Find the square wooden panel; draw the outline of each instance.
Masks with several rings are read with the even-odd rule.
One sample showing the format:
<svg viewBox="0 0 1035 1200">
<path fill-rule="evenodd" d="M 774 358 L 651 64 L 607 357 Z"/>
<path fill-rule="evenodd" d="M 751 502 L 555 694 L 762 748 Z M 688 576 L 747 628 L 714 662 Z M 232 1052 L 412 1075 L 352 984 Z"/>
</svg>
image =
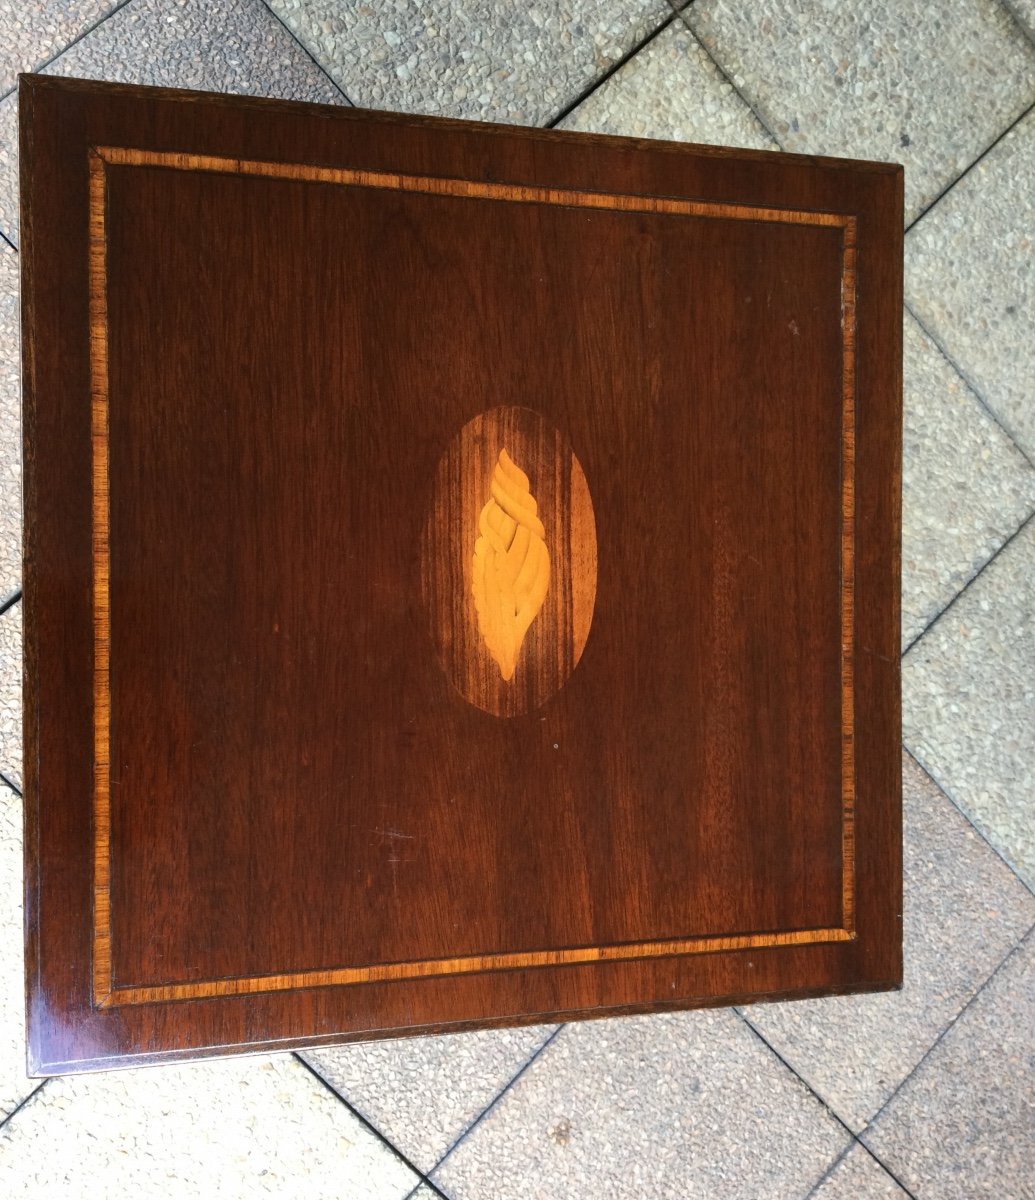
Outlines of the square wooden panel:
<svg viewBox="0 0 1035 1200">
<path fill-rule="evenodd" d="M 892 987 L 901 982 L 898 586 L 900 457 L 902 180 L 900 167 L 507 128 L 28 76 L 21 81 L 25 323 L 27 959 L 31 1066 L 38 1072 L 529 1021 Z"/>
</svg>

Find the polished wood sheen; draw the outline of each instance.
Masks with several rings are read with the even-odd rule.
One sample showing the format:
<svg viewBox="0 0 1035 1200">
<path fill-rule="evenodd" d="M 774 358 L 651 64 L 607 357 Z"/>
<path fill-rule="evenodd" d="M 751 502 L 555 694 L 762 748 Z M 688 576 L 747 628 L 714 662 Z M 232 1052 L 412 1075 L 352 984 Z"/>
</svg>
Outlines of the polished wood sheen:
<svg viewBox="0 0 1035 1200">
<path fill-rule="evenodd" d="M 26 930 L 30 1068 L 39 1075 L 237 1050 L 893 987 L 901 981 L 898 608 L 901 374 L 902 170 L 893 166 L 567 134 L 27 76 L 22 78 L 26 683 Z"/>
</svg>

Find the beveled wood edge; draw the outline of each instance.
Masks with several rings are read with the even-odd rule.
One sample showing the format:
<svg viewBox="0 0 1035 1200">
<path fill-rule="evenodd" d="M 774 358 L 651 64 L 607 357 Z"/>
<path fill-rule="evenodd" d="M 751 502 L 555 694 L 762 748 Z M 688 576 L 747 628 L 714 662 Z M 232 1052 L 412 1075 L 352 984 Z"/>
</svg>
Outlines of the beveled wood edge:
<svg viewBox="0 0 1035 1200">
<path fill-rule="evenodd" d="M 17 76 L 20 92 L 47 91 L 64 92 L 72 95 L 135 99 L 150 98 L 173 104 L 204 105 L 304 117 L 318 116 L 343 123 L 362 121 L 400 128 L 432 128 L 462 130 L 496 138 L 500 136 L 530 141 L 582 143 L 617 149 L 631 149 L 698 158 L 731 159 L 802 166 L 832 172 L 863 172 L 876 175 L 904 175 L 903 164 L 875 159 L 857 159 L 828 155 L 812 155 L 799 152 L 722 146 L 715 144 L 578 131 L 362 107 L 179 88 L 160 87 L 24 72 Z"/>
<path fill-rule="evenodd" d="M 40 699 L 34 681 L 39 680 L 37 623 L 35 619 L 37 478 L 36 443 L 37 352 L 36 335 L 38 328 L 35 217 L 30 199 L 31 166 L 34 153 L 30 90 L 19 95 L 19 158 L 21 173 L 19 202 L 21 235 L 18 253 L 20 271 L 22 470 L 22 582 L 23 634 L 22 655 L 23 825 L 24 1003 L 27 1056 L 32 1054 L 31 1021 L 35 998 L 42 994 L 42 961 L 39 917 L 42 880 L 38 754 L 40 713 Z"/>
<path fill-rule="evenodd" d="M 92 993 L 95 1008 L 427 977 L 843 941 L 855 939 L 854 805 L 855 797 L 853 657 L 854 647 L 855 265 L 856 215 L 521 185 L 148 150 L 96 145 L 89 150 L 89 278 L 91 389 L 94 672 L 94 852 Z M 842 922 L 841 928 L 700 937 L 604 946 L 480 955 L 147 986 L 115 987 L 113 975 L 110 888 L 111 873 L 110 812 L 110 608 L 109 585 L 108 336 L 106 285 L 106 170 L 108 165 L 231 174 L 511 202 L 839 228 L 842 236 L 842 311 L 841 614 Z"/>
<path fill-rule="evenodd" d="M 784 1002 L 794 1000 L 898 991 L 903 987 L 901 976 L 818 987 L 805 987 L 763 992 L 737 992 L 714 996 L 691 996 L 582 1008 L 558 1009 L 533 1013 L 523 1011 L 455 1021 L 430 1022 L 404 1026 L 370 1027 L 349 1032 L 334 1032 L 319 1036 L 291 1036 L 253 1041 L 210 1043 L 173 1048 L 63 1059 L 29 1059 L 28 1076 L 39 1078 L 72 1073 L 91 1073 L 108 1070 L 220 1059 L 228 1054 L 253 1056 L 271 1053 L 316 1051 L 342 1045 L 554 1023 L 609 1019 L 617 1017 L 691 1011 L 700 1009 Z"/>
<path fill-rule="evenodd" d="M 857 223 L 854 215 L 846 221 L 842 233 L 842 324 L 841 551 L 841 638 L 842 846 L 842 925 L 850 934 L 855 932 L 855 818 L 856 788 L 854 686 L 855 604 L 855 565 L 856 317 L 856 249 Z"/>
</svg>

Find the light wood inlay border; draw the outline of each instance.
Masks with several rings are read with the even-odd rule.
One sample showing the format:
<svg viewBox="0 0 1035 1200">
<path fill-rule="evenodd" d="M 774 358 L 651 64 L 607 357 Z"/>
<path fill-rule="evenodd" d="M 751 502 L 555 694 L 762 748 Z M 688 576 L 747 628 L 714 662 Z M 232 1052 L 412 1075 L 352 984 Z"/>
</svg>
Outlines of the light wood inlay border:
<svg viewBox="0 0 1035 1200">
<path fill-rule="evenodd" d="M 842 928 L 711 937 L 515 953 L 475 955 L 444 959 L 391 963 L 352 968 L 340 968 L 285 974 L 118 988 L 110 995 L 110 1004 L 134 1004 L 225 995 L 243 995 L 277 990 L 398 980 L 550 966 L 571 965 L 771 947 L 849 941 L 853 936 Z"/>
<path fill-rule="evenodd" d="M 784 209 L 476 181 L 98 146 L 89 155 L 89 270 L 91 385 L 94 702 L 93 841 L 93 999 L 96 1007 L 104 1007 L 428 977 L 847 941 L 855 937 L 854 805 L 855 801 L 853 653 L 854 646 L 855 296 L 856 218 L 850 214 Z M 840 228 L 842 232 L 842 284 L 841 623 L 842 927 L 715 936 L 340 967 L 289 973 L 116 988 L 112 971 L 110 731 L 111 726 L 109 412 L 106 200 L 107 166 L 149 167 L 341 185 L 513 203 L 556 205 L 627 212 Z"/>
<path fill-rule="evenodd" d="M 89 161 L 89 280 L 92 477 L 92 580 L 94 651 L 93 682 L 94 717 L 93 832 L 94 885 L 93 890 L 93 982 L 95 1002 L 100 1004 L 111 998 L 112 986 L 110 886 L 111 845 L 110 834 L 110 729 L 111 707 L 110 666 L 110 581 L 109 478 L 107 256 L 105 220 L 106 212 L 106 169 L 98 153 L 91 153 Z"/>
</svg>

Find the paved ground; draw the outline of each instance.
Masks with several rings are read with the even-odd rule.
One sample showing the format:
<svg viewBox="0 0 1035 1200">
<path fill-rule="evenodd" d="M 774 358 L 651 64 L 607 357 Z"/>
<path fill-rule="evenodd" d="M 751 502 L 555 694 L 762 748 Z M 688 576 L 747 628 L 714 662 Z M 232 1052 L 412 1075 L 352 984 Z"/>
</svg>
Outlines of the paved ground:
<svg viewBox="0 0 1035 1200">
<path fill-rule="evenodd" d="M 0 1194 L 12 1196 L 255 1196 L 353 1197 L 740 1198 L 1035 1197 L 1032 1036 L 1035 996 L 1033 763 L 1035 759 L 1035 270 L 1035 0 L 699 0 L 678 11 L 665 0 L 366 0 L 0 0 L 0 443 L 0 770 L 10 786 L 0 786 Z M 21 988 L 19 474 L 17 355 L 16 72 L 36 68 L 61 74 L 279 96 L 645 136 L 899 160 L 907 166 L 904 606 L 906 987 L 896 994 L 391 1043 L 309 1054 L 36 1083 L 24 1078 Z"/>
</svg>

